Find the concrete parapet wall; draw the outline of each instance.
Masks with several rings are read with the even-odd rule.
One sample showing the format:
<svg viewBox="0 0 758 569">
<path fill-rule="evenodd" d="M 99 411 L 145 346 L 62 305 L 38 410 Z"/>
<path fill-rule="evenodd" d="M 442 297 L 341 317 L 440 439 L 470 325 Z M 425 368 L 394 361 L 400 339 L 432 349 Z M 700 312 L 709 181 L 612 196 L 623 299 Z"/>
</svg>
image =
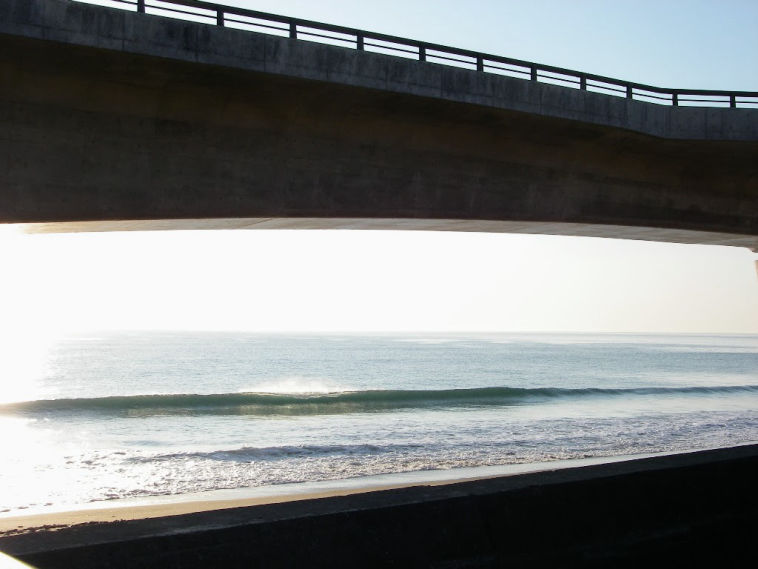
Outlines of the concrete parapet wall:
<svg viewBox="0 0 758 569">
<path fill-rule="evenodd" d="M 671 107 L 535 82 L 356 50 L 131 12 L 60 0 L 5 0 L 0 7 L 0 33 L 52 41 L 266 73 L 485 106 L 626 129 L 659 137 L 696 140 L 758 140 L 758 109 Z"/>
</svg>

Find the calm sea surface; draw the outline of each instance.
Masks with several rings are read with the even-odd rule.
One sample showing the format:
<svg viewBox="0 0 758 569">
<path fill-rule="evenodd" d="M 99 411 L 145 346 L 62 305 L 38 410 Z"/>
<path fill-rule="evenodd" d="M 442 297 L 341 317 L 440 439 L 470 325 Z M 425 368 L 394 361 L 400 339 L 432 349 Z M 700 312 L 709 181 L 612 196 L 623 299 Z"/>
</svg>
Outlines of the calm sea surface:
<svg viewBox="0 0 758 569">
<path fill-rule="evenodd" d="M 472 334 L 456 335 L 268 335 L 241 333 L 110 333 L 59 340 L 47 352 L 46 366 L 14 388 L 26 397 L 10 397 L 11 377 L 0 397 L 2 469 L 0 473 L 0 511 L 8 515 L 41 508 L 58 508 L 117 498 L 175 495 L 214 490 L 352 478 L 382 474 L 719 447 L 758 441 L 758 336 L 680 336 Z"/>
</svg>

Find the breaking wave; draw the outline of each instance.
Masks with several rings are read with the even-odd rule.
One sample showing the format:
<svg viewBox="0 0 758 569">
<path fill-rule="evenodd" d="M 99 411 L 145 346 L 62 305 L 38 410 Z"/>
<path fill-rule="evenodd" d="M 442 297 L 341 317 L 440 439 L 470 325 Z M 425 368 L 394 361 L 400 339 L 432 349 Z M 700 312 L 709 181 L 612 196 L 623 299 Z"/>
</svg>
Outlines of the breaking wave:
<svg viewBox="0 0 758 569">
<path fill-rule="evenodd" d="M 8 415 L 83 414 L 105 414 L 125 416 L 141 416 L 170 414 L 187 415 L 316 415 L 375 412 L 408 409 L 527 405 L 560 400 L 600 397 L 661 396 L 702 396 L 727 395 L 741 393 L 758 394 L 758 385 L 744 386 L 640 388 L 618 389 L 590 388 L 579 389 L 495 387 L 436 390 L 375 390 L 326 393 L 249 393 L 141 395 L 27 401 L 0 405 L 0 414 Z"/>
</svg>

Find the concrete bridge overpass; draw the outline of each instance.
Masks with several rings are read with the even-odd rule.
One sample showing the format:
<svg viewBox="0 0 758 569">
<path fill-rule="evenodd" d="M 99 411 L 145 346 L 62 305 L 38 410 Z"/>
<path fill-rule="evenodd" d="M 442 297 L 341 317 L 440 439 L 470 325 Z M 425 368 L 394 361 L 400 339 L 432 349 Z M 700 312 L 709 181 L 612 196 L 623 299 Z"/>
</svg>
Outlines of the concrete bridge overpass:
<svg viewBox="0 0 758 569">
<path fill-rule="evenodd" d="M 650 87 L 492 56 L 286 18 L 260 20 L 260 14 L 184 0 L 176 7 L 207 16 L 208 24 L 137 12 L 144 2 L 132 0 L 131 12 L 63 0 L 5 0 L 0 6 L 0 223 L 31 223 L 33 229 L 45 231 L 178 228 L 387 228 L 567 234 L 758 247 L 758 113 L 756 93 L 714 93 Z M 286 38 L 231 27 L 257 28 L 250 21 L 281 28 Z M 709 100 L 721 98 L 724 107 L 685 106 L 693 99 Z M 329 44 L 295 39 L 309 33 L 312 40 L 330 34 Z M 386 54 L 377 45 L 409 55 L 411 59 Z"/>
</svg>

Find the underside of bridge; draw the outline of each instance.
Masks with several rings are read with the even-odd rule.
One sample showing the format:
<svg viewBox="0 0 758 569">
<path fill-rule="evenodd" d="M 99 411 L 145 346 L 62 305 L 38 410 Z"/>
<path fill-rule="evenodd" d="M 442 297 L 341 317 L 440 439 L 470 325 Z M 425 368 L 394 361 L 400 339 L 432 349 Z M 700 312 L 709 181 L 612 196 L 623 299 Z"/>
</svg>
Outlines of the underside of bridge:
<svg viewBox="0 0 758 569">
<path fill-rule="evenodd" d="M 179 60 L 170 55 L 196 23 L 166 21 L 161 28 L 176 43 L 161 57 L 0 32 L 0 155 L 3 161 L 0 183 L 0 223 L 30 223 L 32 231 L 185 228 L 378 228 L 516 232 L 600 236 L 758 247 L 758 141 L 665 138 L 617 127 L 400 92 Z M 309 49 L 346 52 L 350 50 L 320 45 Z M 270 38 L 271 45 L 284 45 L 297 40 Z M 719 109 L 752 117 L 750 109 Z M 72 4 L 80 11 L 107 9 Z M 389 56 L 358 54 L 378 61 Z M 225 33 L 251 35 L 237 30 L 221 30 Z M 549 85 L 540 89 L 572 91 Z"/>
</svg>

